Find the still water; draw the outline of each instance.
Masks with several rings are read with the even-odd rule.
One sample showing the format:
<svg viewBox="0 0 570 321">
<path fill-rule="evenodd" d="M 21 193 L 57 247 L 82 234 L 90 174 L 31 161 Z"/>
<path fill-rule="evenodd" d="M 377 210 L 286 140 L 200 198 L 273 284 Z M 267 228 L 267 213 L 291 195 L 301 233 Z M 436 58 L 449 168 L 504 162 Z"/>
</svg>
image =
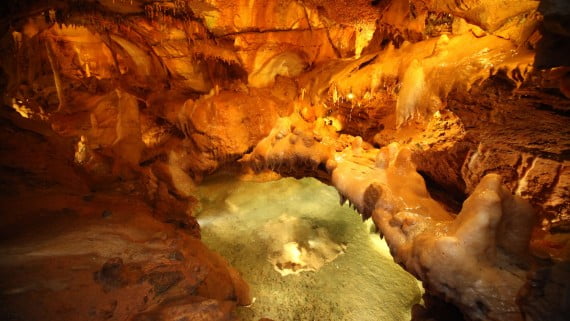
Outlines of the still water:
<svg viewBox="0 0 570 321">
<path fill-rule="evenodd" d="M 341 207 L 336 189 L 310 178 L 298 180 L 290 178 L 267 182 L 244 182 L 228 176 L 216 176 L 204 182 L 199 189 L 202 207 L 197 216 L 202 229 L 202 239 L 210 248 L 224 256 L 242 275 L 249 284 L 255 301 L 251 306 L 238 308 L 238 315 L 243 321 L 258 320 L 263 317 L 277 321 L 302 320 L 366 320 L 409 321 L 411 307 L 419 302 L 423 291 L 420 284 L 393 261 L 384 242 L 372 230 L 370 222 L 362 222 L 360 216 L 346 205 Z"/>
</svg>

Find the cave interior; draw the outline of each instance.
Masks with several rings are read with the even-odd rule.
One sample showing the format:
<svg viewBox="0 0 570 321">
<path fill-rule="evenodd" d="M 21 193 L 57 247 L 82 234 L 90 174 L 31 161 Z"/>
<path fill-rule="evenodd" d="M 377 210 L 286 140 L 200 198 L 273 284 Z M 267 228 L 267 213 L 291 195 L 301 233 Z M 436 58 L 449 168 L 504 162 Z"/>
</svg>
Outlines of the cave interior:
<svg viewBox="0 0 570 321">
<path fill-rule="evenodd" d="M 570 309 L 570 2 L 561 0 L 7 0 L 0 5 L 0 213 L 0 320 L 257 320 L 486 320 L 567 321 Z M 318 306 L 327 298 L 335 308 Z"/>
</svg>

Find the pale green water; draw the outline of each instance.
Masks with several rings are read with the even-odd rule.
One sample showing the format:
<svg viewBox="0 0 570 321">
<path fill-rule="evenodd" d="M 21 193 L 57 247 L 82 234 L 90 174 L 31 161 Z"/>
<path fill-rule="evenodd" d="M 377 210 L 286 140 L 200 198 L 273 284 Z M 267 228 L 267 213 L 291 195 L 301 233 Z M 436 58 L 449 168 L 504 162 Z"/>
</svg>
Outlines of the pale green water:
<svg viewBox="0 0 570 321">
<path fill-rule="evenodd" d="M 202 209 L 198 216 L 202 231 L 202 239 L 212 249 L 220 253 L 238 270 L 250 285 L 255 301 L 251 306 L 238 308 L 238 314 L 244 321 L 255 320 L 264 317 L 278 321 L 301 320 L 330 320 L 389 321 L 410 320 L 410 307 L 419 302 L 422 292 L 416 280 L 393 262 L 383 241 L 376 235 L 370 233 L 370 224 L 362 223 L 360 216 L 347 206 L 340 207 L 336 190 L 313 179 L 296 180 L 289 178 L 266 183 L 243 182 L 227 177 L 217 177 L 203 183 L 199 189 L 202 200 Z M 284 276 L 277 272 L 268 259 L 272 251 L 270 239 L 282 233 L 267 232 L 268 223 L 274 222 L 284 214 L 308 223 L 314 228 L 325 228 L 333 242 L 346 244 L 346 252 L 316 271 Z M 290 227 L 284 226 L 284 233 Z"/>
</svg>

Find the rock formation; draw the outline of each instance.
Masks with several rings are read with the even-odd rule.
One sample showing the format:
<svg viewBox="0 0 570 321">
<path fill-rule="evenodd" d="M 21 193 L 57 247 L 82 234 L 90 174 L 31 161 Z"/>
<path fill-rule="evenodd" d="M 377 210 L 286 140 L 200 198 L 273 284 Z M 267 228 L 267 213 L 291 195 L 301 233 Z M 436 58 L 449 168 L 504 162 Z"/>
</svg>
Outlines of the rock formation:
<svg viewBox="0 0 570 321">
<path fill-rule="evenodd" d="M 317 178 L 339 190 L 341 201 L 349 200 L 364 218 L 371 218 L 388 243 L 395 260 L 424 283 L 428 293 L 456 306 L 468 320 L 562 320 L 568 312 L 568 275 L 570 216 L 570 128 L 567 124 L 570 106 L 569 27 L 570 7 L 562 0 L 363 1 L 283 0 L 218 1 L 214 0 L 85 0 L 43 1 L 25 0 L 2 4 L 0 27 L 0 91 L 2 95 L 0 156 L 2 221 L 0 311 L 7 319 L 91 319 L 176 320 L 181 319 L 232 320 L 235 304 L 250 304 L 248 288 L 236 271 L 199 241 L 199 226 L 192 215 L 199 203 L 193 191 L 203 178 L 221 169 L 243 174 L 271 172 L 284 176 Z M 84 295 L 94 300 L 77 300 Z"/>
</svg>

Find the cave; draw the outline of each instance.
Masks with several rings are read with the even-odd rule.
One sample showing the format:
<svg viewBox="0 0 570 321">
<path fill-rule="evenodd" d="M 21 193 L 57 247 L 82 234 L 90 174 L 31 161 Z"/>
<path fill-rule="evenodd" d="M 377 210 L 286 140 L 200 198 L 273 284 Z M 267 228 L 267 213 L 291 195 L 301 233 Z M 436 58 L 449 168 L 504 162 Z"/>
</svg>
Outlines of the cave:
<svg viewBox="0 0 570 321">
<path fill-rule="evenodd" d="M 81 0 L 9 0 L 0 4 L 0 205 L 0 319 L 13 321 L 54 320 L 122 320 L 145 321 L 220 320 L 269 321 L 309 320 L 516 321 L 566 320 L 570 312 L 570 4 L 564 0 Z"/>
</svg>

